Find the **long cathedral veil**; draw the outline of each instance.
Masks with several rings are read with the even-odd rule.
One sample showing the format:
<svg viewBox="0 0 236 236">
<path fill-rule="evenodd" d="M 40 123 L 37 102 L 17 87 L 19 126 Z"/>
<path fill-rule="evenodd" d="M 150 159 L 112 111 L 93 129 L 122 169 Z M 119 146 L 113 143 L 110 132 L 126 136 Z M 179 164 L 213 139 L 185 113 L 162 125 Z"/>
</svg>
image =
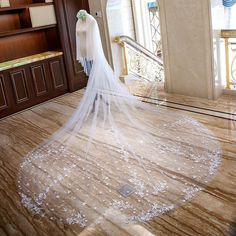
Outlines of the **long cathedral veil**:
<svg viewBox="0 0 236 236">
<path fill-rule="evenodd" d="M 201 123 L 189 116 L 184 116 L 173 110 L 160 109 L 156 106 L 145 104 L 137 100 L 117 78 L 108 63 L 103 52 L 98 26 L 96 20 L 88 14 L 85 22 L 78 21 L 77 28 L 82 24 L 86 24 L 86 57 L 80 53 L 81 40 L 77 34 L 77 58 L 86 69 L 86 61 L 92 61 L 92 67 L 89 76 L 88 84 L 83 97 L 71 118 L 61 129 L 27 155 L 20 166 L 18 182 L 18 186 L 23 205 L 33 213 L 50 218 L 52 220 L 70 224 L 79 224 L 84 227 L 93 223 L 99 224 L 105 219 L 120 223 L 132 223 L 146 221 L 172 210 L 189 200 L 198 192 L 203 189 L 216 172 L 220 162 L 221 151 L 218 141 L 214 138 L 214 134 Z"/>
</svg>

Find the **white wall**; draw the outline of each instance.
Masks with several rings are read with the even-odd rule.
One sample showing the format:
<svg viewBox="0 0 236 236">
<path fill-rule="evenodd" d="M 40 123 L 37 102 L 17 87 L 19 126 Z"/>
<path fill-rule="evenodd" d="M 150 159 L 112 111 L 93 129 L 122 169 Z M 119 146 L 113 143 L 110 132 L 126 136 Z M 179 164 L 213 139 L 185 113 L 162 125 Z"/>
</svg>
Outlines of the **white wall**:
<svg viewBox="0 0 236 236">
<path fill-rule="evenodd" d="M 120 24 L 120 32 L 117 31 L 117 36 L 119 36 L 121 34 L 126 35 L 134 39 L 135 39 L 135 33 L 133 17 L 133 13 L 131 0 L 118 0 L 120 1 L 114 0 L 110 0 L 109 2 L 108 0 L 107 10 L 108 14 L 110 13 L 110 16 L 108 16 L 110 24 L 109 25 L 109 29 L 110 33 L 111 31 L 115 32 L 114 28 L 119 24 Z M 111 14 L 113 11 L 112 9 L 113 7 L 118 9 L 117 10 L 121 12 L 116 14 L 120 14 L 120 18 L 114 18 L 114 15 Z M 111 20 L 113 20 L 117 22 L 114 26 L 114 24 L 112 24 Z M 114 5 L 114 2 L 119 2 L 119 4 L 115 3 Z M 118 8 L 119 6 L 119 10 Z"/>
<path fill-rule="evenodd" d="M 134 39 L 135 39 L 135 33 L 133 20 L 133 16 L 131 0 L 109 0 L 107 4 L 107 12 L 108 22 L 110 37 L 114 37 L 122 35 L 126 35 Z"/>
</svg>

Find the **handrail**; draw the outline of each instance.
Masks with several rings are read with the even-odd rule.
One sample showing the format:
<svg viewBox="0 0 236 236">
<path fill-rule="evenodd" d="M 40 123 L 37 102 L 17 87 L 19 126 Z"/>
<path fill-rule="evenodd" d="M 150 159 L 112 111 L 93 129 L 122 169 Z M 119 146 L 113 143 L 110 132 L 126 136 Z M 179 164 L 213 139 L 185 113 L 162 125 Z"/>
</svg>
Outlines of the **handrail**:
<svg viewBox="0 0 236 236">
<path fill-rule="evenodd" d="M 224 38 L 236 38 L 236 30 L 224 29 L 222 29 L 221 32 L 221 37 Z"/>
<path fill-rule="evenodd" d="M 114 42 L 119 44 L 122 45 L 124 43 L 126 43 L 130 45 L 136 49 L 136 50 L 140 51 L 148 57 L 152 59 L 158 63 L 159 65 L 163 66 L 163 60 L 159 57 L 154 54 L 150 51 L 134 40 L 130 37 L 125 35 L 121 35 L 123 36 L 119 36 L 115 37 Z"/>
</svg>

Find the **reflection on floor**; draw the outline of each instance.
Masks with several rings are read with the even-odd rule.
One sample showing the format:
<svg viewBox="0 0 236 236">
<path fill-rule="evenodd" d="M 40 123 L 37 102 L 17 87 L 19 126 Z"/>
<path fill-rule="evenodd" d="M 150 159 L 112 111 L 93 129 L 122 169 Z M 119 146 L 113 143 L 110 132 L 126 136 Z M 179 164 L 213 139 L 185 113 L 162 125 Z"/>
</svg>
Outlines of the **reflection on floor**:
<svg viewBox="0 0 236 236">
<path fill-rule="evenodd" d="M 193 97 L 186 96 L 173 94 L 168 94 L 164 92 L 164 84 L 158 82 L 154 83 L 141 80 L 127 79 L 126 81 L 126 85 L 128 86 L 131 93 L 144 97 L 152 98 L 157 99 L 160 101 L 167 101 L 170 103 L 184 104 L 184 105 L 201 108 L 214 110 L 222 112 L 231 113 L 236 113 L 236 96 L 226 95 L 221 96 L 220 98 L 214 101 L 212 99 L 211 101 L 206 99 L 200 99 Z"/>
<path fill-rule="evenodd" d="M 81 229 L 78 225 L 70 226 L 56 223 L 45 218 L 34 217 L 21 206 L 20 200 L 16 190 L 16 178 L 19 165 L 24 155 L 43 140 L 62 126 L 70 116 L 80 100 L 83 91 L 71 93 L 10 117 L 0 120 L 0 190 L 0 235 L 23 235 L 58 236 L 62 235 L 101 236 L 109 235 L 116 236 L 131 235 L 135 236 L 170 235 L 192 235 L 212 235 L 234 235 L 235 229 L 236 211 L 235 207 L 236 197 L 236 122 L 234 116 L 229 119 L 223 117 L 196 112 L 183 110 L 159 105 L 159 109 L 165 110 L 174 109 L 181 114 L 187 114 L 205 125 L 214 133 L 221 144 L 223 152 L 222 163 L 218 173 L 208 187 L 188 203 L 175 211 L 140 225 L 126 226 L 115 225 L 107 221 L 99 226 L 93 225 L 85 229 Z M 167 95 L 163 92 L 157 91 L 149 86 L 142 85 L 141 88 L 133 86 L 129 88 L 134 93 L 146 97 L 151 95 L 154 99 L 145 101 L 153 103 L 160 102 L 156 99 L 164 100 L 204 108 L 231 113 L 236 109 L 236 99 L 232 97 L 224 97 L 215 102 L 199 99 L 174 95 Z"/>
</svg>

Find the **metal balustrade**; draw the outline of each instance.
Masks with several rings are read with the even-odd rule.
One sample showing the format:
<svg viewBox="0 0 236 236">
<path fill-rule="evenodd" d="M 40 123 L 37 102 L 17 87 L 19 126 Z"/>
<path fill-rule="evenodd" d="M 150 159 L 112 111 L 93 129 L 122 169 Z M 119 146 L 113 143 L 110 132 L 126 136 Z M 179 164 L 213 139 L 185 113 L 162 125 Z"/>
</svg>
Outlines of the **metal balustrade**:
<svg viewBox="0 0 236 236">
<path fill-rule="evenodd" d="M 226 79 L 226 88 L 229 89 L 236 89 L 236 30 L 221 30 L 221 38 L 225 39 L 224 40 L 225 52 L 225 61 Z"/>
<path fill-rule="evenodd" d="M 164 81 L 164 73 L 163 60 L 159 57 L 154 54 L 135 41 L 131 38 L 127 36 L 120 36 L 115 38 L 114 42 L 118 44 L 122 47 L 123 51 L 124 59 L 124 72 L 123 76 L 128 76 L 126 75 L 132 74 L 136 76 L 138 76 L 149 81 Z"/>
</svg>

